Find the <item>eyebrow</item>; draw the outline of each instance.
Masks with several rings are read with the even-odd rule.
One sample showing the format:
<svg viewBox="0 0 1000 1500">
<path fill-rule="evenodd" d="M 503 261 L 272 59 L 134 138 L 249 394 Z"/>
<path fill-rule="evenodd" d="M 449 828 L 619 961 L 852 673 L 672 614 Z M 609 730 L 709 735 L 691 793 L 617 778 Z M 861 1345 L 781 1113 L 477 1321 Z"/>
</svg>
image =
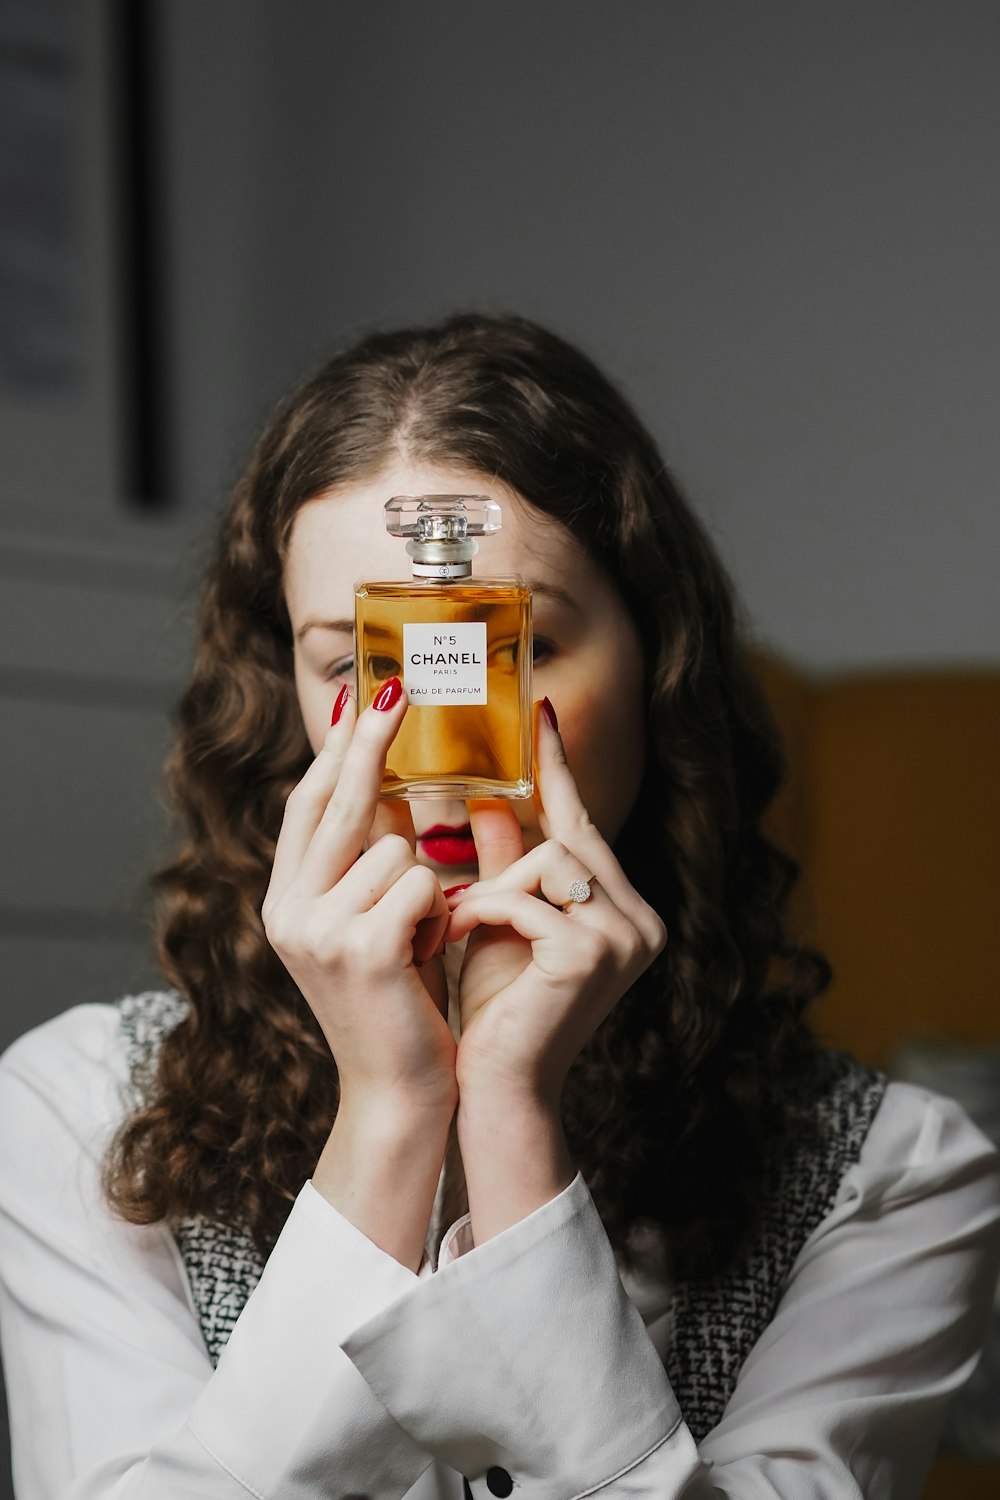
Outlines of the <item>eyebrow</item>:
<svg viewBox="0 0 1000 1500">
<path fill-rule="evenodd" d="M 528 585 L 533 595 L 539 595 L 548 597 L 572 611 L 582 613 L 580 604 L 566 591 L 557 585 L 541 582 L 533 582 L 529 580 Z M 300 641 L 311 629 L 323 629 L 350 635 L 354 629 L 354 619 L 327 620 L 323 619 L 308 619 L 296 633 L 295 640 Z"/>
<path fill-rule="evenodd" d="M 352 635 L 354 628 L 354 619 L 330 620 L 313 619 L 306 621 L 296 633 L 295 640 L 300 641 L 311 629 L 323 629 Z"/>
</svg>

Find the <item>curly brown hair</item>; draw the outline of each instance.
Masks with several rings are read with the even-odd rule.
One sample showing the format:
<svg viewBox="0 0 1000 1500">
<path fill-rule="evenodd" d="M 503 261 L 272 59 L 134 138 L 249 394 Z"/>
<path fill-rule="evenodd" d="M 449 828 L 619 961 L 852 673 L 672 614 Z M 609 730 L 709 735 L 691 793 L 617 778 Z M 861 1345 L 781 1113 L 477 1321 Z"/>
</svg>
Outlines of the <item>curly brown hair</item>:
<svg viewBox="0 0 1000 1500">
<path fill-rule="evenodd" d="M 161 973 L 190 1001 L 187 1016 L 164 1038 L 152 1095 L 117 1131 L 104 1162 L 104 1191 L 119 1216 L 141 1225 L 198 1214 L 247 1225 L 261 1254 L 267 1255 L 330 1132 L 338 1102 L 337 1069 L 314 1014 L 266 939 L 260 915 L 287 796 L 312 759 L 294 685 L 292 632 L 283 593 L 284 560 L 296 511 L 339 481 L 373 479 L 394 455 L 492 475 L 568 528 L 613 579 L 646 644 L 647 742 L 645 780 L 614 848 L 634 885 L 664 918 L 671 941 L 593 1036 L 569 1072 L 562 1103 L 566 1137 L 617 1253 L 631 1267 L 630 1230 L 659 1226 L 674 1275 L 700 1275 L 722 1267 L 754 1223 L 768 1142 L 791 1126 L 789 1101 L 821 1050 L 803 1014 L 833 977 L 827 958 L 790 935 L 785 906 L 801 867 L 762 833 L 761 820 L 787 775 L 781 736 L 752 668 L 733 584 L 706 532 L 681 495 L 651 436 L 618 390 L 580 350 L 526 318 L 468 312 L 426 327 L 374 332 L 329 361 L 278 407 L 223 511 L 199 597 L 193 674 L 172 716 L 176 734 L 163 771 L 166 791 L 186 830 L 149 880 L 156 954 Z"/>
</svg>

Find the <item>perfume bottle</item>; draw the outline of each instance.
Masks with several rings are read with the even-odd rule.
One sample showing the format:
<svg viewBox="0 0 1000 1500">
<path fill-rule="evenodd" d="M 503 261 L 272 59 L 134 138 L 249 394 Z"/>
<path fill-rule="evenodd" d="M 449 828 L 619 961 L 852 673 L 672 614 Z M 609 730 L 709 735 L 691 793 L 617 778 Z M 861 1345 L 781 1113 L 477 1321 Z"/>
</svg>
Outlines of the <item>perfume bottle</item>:
<svg viewBox="0 0 1000 1500">
<path fill-rule="evenodd" d="M 413 564 L 411 581 L 358 582 L 355 592 L 355 651 L 358 711 L 372 702 L 387 679 L 399 675 L 409 700 L 404 722 L 389 750 L 381 796 L 404 798 L 528 797 L 533 791 L 531 744 L 531 593 L 521 577 L 473 578 L 471 561 L 478 550 L 477 536 L 488 536 L 501 528 L 499 503 L 484 495 L 394 496 L 383 507 L 388 533 L 404 539 Z"/>
</svg>

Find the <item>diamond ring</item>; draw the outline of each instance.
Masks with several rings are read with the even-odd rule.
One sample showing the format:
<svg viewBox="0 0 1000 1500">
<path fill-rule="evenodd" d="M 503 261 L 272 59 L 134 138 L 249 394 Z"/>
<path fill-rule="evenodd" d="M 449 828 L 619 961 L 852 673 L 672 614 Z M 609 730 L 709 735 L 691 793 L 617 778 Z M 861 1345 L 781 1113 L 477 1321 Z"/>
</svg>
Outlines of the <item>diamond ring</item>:
<svg viewBox="0 0 1000 1500">
<path fill-rule="evenodd" d="M 567 910 L 569 906 L 585 902 L 591 898 L 593 885 L 597 883 L 593 876 L 588 879 L 576 879 L 569 886 L 568 900 L 562 908 L 563 912 Z"/>
</svg>

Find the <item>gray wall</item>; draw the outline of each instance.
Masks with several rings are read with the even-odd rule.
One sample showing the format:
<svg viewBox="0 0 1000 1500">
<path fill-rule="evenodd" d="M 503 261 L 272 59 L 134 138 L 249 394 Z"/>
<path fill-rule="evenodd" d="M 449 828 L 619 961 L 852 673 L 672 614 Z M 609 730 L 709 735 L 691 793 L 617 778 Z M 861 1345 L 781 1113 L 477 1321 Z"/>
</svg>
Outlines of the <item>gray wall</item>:
<svg viewBox="0 0 1000 1500">
<path fill-rule="evenodd" d="M 1000 659 L 998 590 L 1000 301 L 997 296 L 1000 10 L 986 0 L 762 0 L 759 4 L 580 0 L 486 5 L 160 0 L 167 226 L 161 261 L 170 286 L 170 369 L 180 505 L 170 517 L 141 521 L 97 483 L 83 494 L 70 450 L 47 448 L 44 477 L 12 442 L 2 467 L 0 687 L 5 716 L 0 949 L 9 994 L 0 1017 L 0 1045 L 81 1000 L 109 999 L 154 978 L 141 911 L 141 883 L 164 826 L 158 783 L 170 709 L 189 664 L 190 594 L 206 518 L 271 400 L 332 345 L 375 324 L 429 317 L 465 304 L 527 312 L 584 344 L 635 399 L 728 561 L 759 637 L 792 659 L 823 673 L 928 665 L 996 667 Z M 87 150 L 107 127 L 99 96 L 88 103 Z M 89 214 L 107 192 L 88 157 Z M 87 0 L 90 34 L 108 15 L 102 0 Z"/>
<path fill-rule="evenodd" d="M 995 663 L 1000 655 L 998 590 L 1000 319 L 999 107 L 1000 8 L 967 0 L 624 4 L 550 0 L 546 4 L 333 6 L 308 0 L 289 6 L 172 0 L 165 10 L 171 89 L 178 368 L 183 372 L 179 459 L 188 503 L 202 505 L 271 397 L 332 343 L 375 322 L 422 318 L 466 302 L 527 311 L 581 340 L 632 393 L 718 540 L 761 634 L 793 658 L 822 671 L 928 663 Z"/>
</svg>

